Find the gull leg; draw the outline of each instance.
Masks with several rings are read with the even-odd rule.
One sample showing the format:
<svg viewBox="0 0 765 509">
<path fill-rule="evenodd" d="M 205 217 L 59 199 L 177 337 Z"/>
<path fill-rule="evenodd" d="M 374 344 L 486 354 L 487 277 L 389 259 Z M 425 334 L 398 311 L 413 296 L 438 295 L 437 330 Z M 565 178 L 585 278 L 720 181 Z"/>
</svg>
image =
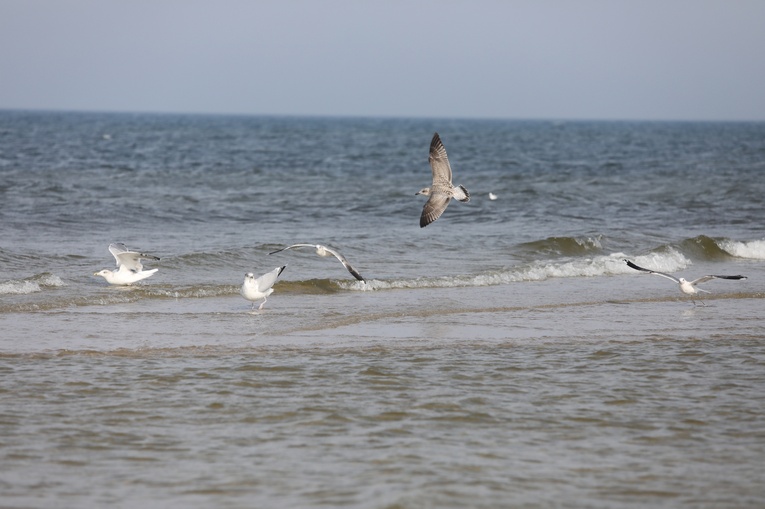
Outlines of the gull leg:
<svg viewBox="0 0 765 509">
<path fill-rule="evenodd" d="M 267 300 L 266 296 L 265 298 L 264 296 L 264 300 L 257 309 L 261 310 L 265 304 Z"/>
</svg>

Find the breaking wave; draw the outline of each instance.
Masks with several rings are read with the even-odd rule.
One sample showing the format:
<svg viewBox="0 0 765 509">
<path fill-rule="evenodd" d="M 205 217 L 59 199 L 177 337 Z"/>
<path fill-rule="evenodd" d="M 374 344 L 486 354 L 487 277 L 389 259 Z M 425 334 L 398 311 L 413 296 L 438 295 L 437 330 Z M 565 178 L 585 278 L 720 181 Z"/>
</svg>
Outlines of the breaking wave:
<svg viewBox="0 0 765 509">
<path fill-rule="evenodd" d="M 462 275 L 438 277 L 394 280 L 371 280 L 365 285 L 338 283 L 344 289 L 374 290 L 412 288 L 439 288 L 500 285 L 520 282 L 541 281 L 556 278 L 593 277 L 631 273 L 635 271 L 626 265 L 625 259 L 629 258 L 639 265 L 645 264 L 657 270 L 671 272 L 683 269 L 690 265 L 691 261 L 678 251 L 671 248 L 645 255 L 630 257 L 623 253 L 614 253 L 607 255 L 553 262 L 549 261 L 537 261 L 499 270 L 472 275 Z"/>
<path fill-rule="evenodd" d="M 67 286 L 62 279 L 52 273 L 42 273 L 20 280 L 11 280 L 0 283 L 0 295 L 25 295 L 40 292 L 47 288 L 53 288 Z"/>
<path fill-rule="evenodd" d="M 723 240 L 719 242 L 719 248 L 733 257 L 760 260 L 765 260 L 765 240 L 743 241 Z"/>
</svg>

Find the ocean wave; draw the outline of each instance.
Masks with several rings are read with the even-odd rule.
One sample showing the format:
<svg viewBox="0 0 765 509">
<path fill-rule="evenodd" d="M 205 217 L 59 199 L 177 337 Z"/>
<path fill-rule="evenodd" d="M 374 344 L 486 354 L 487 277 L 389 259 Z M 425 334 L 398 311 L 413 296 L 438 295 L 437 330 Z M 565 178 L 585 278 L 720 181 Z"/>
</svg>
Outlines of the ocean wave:
<svg viewBox="0 0 765 509">
<path fill-rule="evenodd" d="M 198 285 L 168 288 L 146 285 L 134 288 L 133 291 L 146 298 L 170 298 L 181 299 L 208 298 L 235 295 L 240 295 L 240 285 L 213 285 Z M 275 288 L 279 293 L 296 294 L 329 294 L 336 293 L 342 290 L 358 290 L 365 284 L 359 281 L 339 282 L 327 279 L 298 280 L 300 281 L 281 280 L 276 283 Z"/>
<path fill-rule="evenodd" d="M 350 290 L 372 290 L 422 288 L 474 287 L 500 285 L 521 282 L 541 281 L 557 278 L 594 277 L 633 273 L 634 269 L 628 268 L 624 259 L 630 259 L 640 265 L 647 265 L 657 270 L 671 272 L 683 269 L 691 264 L 690 260 L 677 250 L 669 248 L 662 251 L 639 256 L 629 257 L 622 252 L 605 255 L 554 262 L 548 261 L 537 261 L 509 268 L 471 275 L 460 275 L 410 279 L 388 280 L 369 280 L 366 285 L 339 283 L 339 287 Z"/>
<path fill-rule="evenodd" d="M 136 287 L 136 291 L 142 296 L 150 298 L 172 298 L 176 299 L 185 298 L 204 298 L 226 296 L 239 293 L 239 286 L 229 285 L 202 285 L 168 289 L 159 287 L 145 285 L 147 286 Z"/>
<path fill-rule="evenodd" d="M 681 241 L 679 245 L 680 250 L 696 259 L 702 260 L 715 261 L 723 260 L 730 257 L 730 253 L 726 252 L 720 245 L 722 241 L 703 235 L 698 236 Z"/>
<path fill-rule="evenodd" d="M 692 259 L 703 261 L 724 261 L 732 257 L 754 259 L 760 260 L 765 259 L 765 240 L 737 241 L 725 238 L 714 238 L 704 235 L 699 235 L 695 237 L 684 239 L 677 243 L 663 245 L 656 248 L 656 252 L 671 250 L 678 250 Z"/>
<path fill-rule="evenodd" d="M 692 261 L 681 252 L 670 246 L 664 246 L 658 250 L 647 254 L 629 257 L 621 253 L 617 254 L 622 258 L 619 268 L 615 273 L 635 273 L 635 270 L 627 266 L 624 260 L 627 259 L 642 267 L 649 268 L 656 271 L 670 273 L 685 269 L 691 265 Z"/>
<path fill-rule="evenodd" d="M 521 244 L 520 247 L 532 255 L 543 255 L 548 256 L 551 254 L 563 256 L 578 256 L 602 250 L 602 235 L 591 237 L 549 237 L 545 239 Z"/>
<path fill-rule="evenodd" d="M 11 280 L 0 283 L 0 295 L 23 295 L 40 292 L 47 288 L 53 288 L 67 286 L 57 275 L 45 272 L 20 280 Z"/>
<path fill-rule="evenodd" d="M 737 241 L 726 239 L 718 242 L 720 249 L 732 256 L 738 258 L 743 258 L 759 260 L 765 260 L 765 240 L 741 241 Z"/>
</svg>

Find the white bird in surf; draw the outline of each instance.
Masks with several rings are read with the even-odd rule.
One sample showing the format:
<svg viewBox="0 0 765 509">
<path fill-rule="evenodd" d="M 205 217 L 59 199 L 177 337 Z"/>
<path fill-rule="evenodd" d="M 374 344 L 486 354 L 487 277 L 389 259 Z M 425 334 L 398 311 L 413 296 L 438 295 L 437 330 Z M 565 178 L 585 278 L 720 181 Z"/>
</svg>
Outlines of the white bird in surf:
<svg viewBox="0 0 765 509">
<path fill-rule="evenodd" d="M 636 270 L 645 272 L 649 274 L 657 275 L 671 280 L 679 284 L 679 287 L 682 292 L 690 296 L 695 306 L 696 302 L 692 296 L 697 294 L 698 292 L 711 293 L 711 292 L 696 287 L 696 285 L 703 283 L 712 279 L 719 279 L 738 280 L 747 279 L 747 276 L 737 275 L 733 276 L 719 275 L 709 275 L 698 278 L 692 281 L 688 281 L 683 278 L 677 278 L 669 274 L 651 270 L 640 267 L 628 260 L 625 260 L 626 264 L 630 267 Z M 702 305 L 705 305 L 702 299 Z"/>
<path fill-rule="evenodd" d="M 437 132 L 433 136 L 430 146 L 429 161 L 432 171 L 432 185 L 419 191 L 416 195 L 430 196 L 423 208 L 420 220 L 420 228 L 425 227 L 439 218 L 453 198 L 463 202 L 468 202 L 470 198 L 468 190 L 462 185 L 456 186 L 452 185 L 452 171 L 448 160 L 446 151 Z"/>
<path fill-rule="evenodd" d="M 359 281 L 365 282 L 365 279 L 361 276 L 359 272 L 354 269 L 343 255 L 337 251 L 321 244 L 301 244 L 303 243 L 291 245 L 286 247 L 269 253 L 269 255 L 290 249 L 295 248 L 307 247 L 314 248 L 317 255 L 324 257 L 333 256 L 338 259 L 349 272 L 352 275 Z"/>
<path fill-rule="evenodd" d="M 113 243 L 109 245 L 109 250 L 115 258 L 118 270 L 114 271 L 104 269 L 93 274 L 96 276 L 102 276 L 108 283 L 116 285 L 129 285 L 153 275 L 159 269 L 153 269 L 144 271 L 141 262 L 142 259 L 149 259 L 159 261 L 159 257 L 129 250 L 123 243 Z"/>
<path fill-rule="evenodd" d="M 244 298 L 253 302 L 252 309 L 256 308 L 254 302 L 262 298 L 263 302 L 259 305 L 258 310 L 262 309 L 266 302 L 268 296 L 274 292 L 273 286 L 276 282 L 278 277 L 286 267 L 286 265 L 277 268 L 257 278 L 251 272 L 246 274 L 240 292 Z"/>
</svg>

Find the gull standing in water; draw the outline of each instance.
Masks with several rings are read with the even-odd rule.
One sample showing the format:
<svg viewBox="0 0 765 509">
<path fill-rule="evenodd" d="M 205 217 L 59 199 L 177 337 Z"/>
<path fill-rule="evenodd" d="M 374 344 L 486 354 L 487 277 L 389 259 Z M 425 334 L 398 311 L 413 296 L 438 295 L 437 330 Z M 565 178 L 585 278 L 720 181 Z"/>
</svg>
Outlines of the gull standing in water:
<svg viewBox="0 0 765 509">
<path fill-rule="evenodd" d="M 159 261 L 159 257 L 129 250 L 123 243 L 111 243 L 108 248 L 115 258 L 119 270 L 113 271 L 105 269 L 95 273 L 94 275 L 103 277 L 108 283 L 116 285 L 128 285 L 149 277 L 159 270 L 154 269 L 143 271 L 143 267 L 141 263 L 141 259 L 149 259 Z"/>
<path fill-rule="evenodd" d="M 425 227 L 439 218 L 453 198 L 463 202 L 468 202 L 470 198 L 468 190 L 462 185 L 456 186 L 452 185 L 452 171 L 448 160 L 446 151 L 437 132 L 433 136 L 430 146 L 429 161 L 432 171 L 432 185 L 419 191 L 416 195 L 430 196 L 423 208 L 420 220 L 420 228 Z"/>
<path fill-rule="evenodd" d="M 365 279 L 360 274 L 360 273 L 353 268 L 344 256 L 335 250 L 320 244 L 295 244 L 269 253 L 269 255 L 293 248 L 309 247 L 315 249 L 317 255 L 324 257 L 333 256 L 337 258 L 349 272 L 352 275 L 359 281 L 365 282 Z"/>
<path fill-rule="evenodd" d="M 721 275 L 709 275 L 698 278 L 692 281 L 688 281 L 683 278 L 677 278 L 669 274 L 651 270 L 640 267 L 628 260 L 625 260 L 626 264 L 630 267 L 636 270 L 667 278 L 679 284 L 679 288 L 683 293 L 691 296 L 691 299 L 695 306 L 696 302 L 692 296 L 699 292 L 712 293 L 708 291 L 696 287 L 696 285 L 703 283 L 712 279 L 720 279 L 737 280 L 748 279 L 744 276 L 740 275 L 731 276 Z M 705 305 L 702 299 L 702 305 Z"/>
<path fill-rule="evenodd" d="M 258 310 L 262 309 L 266 302 L 268 296 L 272 294 L 274 290 L 272 287 L 281 273 L 286 267 L 286 265 L 277 268 L 257 278 L 251 272 L 245 274 L 244 282 L 241 288 L 240 292 L 243 297 L 248 300 L 253 301 L 252 308 L 255 309 L 255 301 L 262 298 L 263 302 L 259 305 Z"/>
</svg>

